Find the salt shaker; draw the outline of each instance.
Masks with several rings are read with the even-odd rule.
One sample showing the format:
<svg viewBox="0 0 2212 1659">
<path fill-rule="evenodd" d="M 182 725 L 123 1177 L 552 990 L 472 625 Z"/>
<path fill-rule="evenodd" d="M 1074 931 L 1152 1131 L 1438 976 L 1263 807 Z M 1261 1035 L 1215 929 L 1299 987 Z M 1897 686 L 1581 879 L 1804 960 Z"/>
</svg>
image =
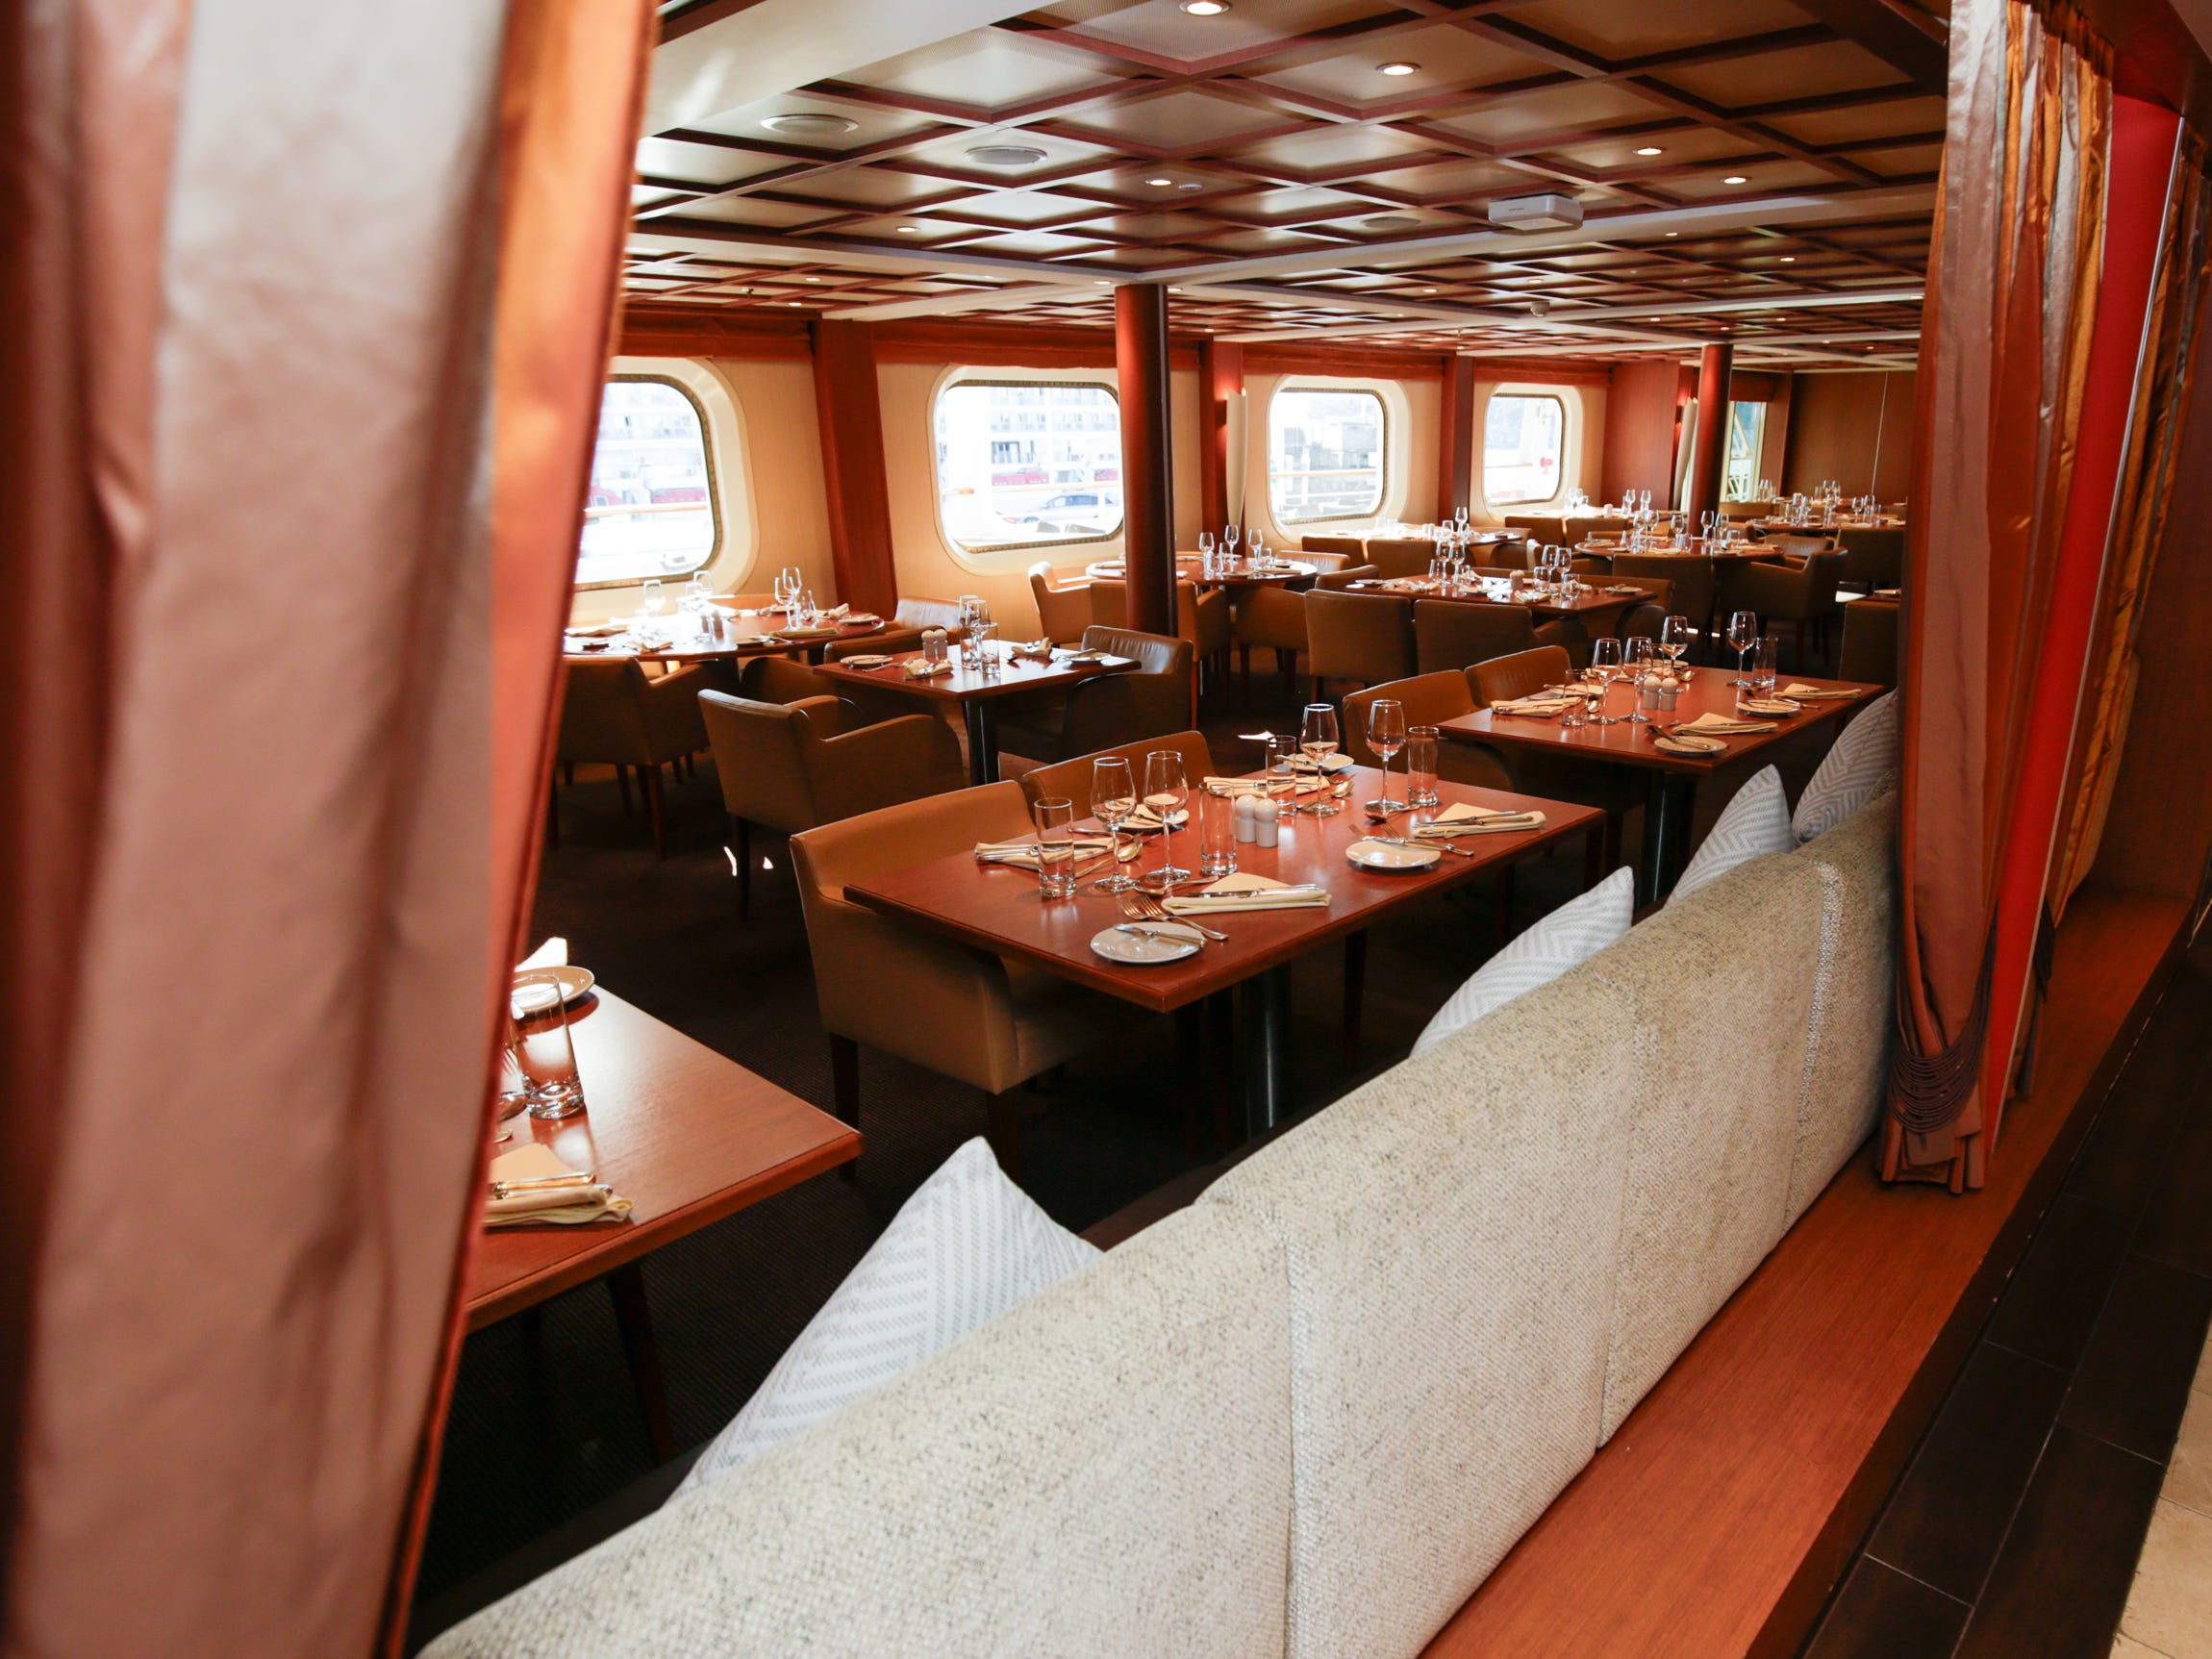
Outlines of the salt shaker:
<svg viewBox="0 0 2212 1659">
<path fill-rule="evenodd" d="M 1278 803 L 1271 799 L 1261 799 L 1254 802 L 1254 842 L 1261 847 L 1273 847 L 1278 844 L 1280 827 Z"/>
<path fill-rule="evenodd" d="M 1254 843 L 1257 838 L 1257 797 L 1241 793 L 1234 801 L 1232 810 L 1235 840 L 1241 843 Z"/>
</svg>

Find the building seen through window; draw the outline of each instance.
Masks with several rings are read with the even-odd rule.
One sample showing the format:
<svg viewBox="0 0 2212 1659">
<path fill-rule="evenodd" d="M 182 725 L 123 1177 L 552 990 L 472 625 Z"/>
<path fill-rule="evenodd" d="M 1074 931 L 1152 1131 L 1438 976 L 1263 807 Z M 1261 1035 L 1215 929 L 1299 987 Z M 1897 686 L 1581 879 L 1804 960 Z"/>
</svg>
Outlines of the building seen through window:
<svg viewBox="0 0 2212 1659">
<path fill-rule="evenodd" d="M 1119 533 L 1122 517 L 1119 411 L 1113 390 L 1093 383 L 967 380 L 947 385 L 937 398 L 933 423 L 942 520 L 947 535 L 967 551 L 1104 540 Z"/>
<path fill-rule="evenodd" d="M 1566 410 L 1561 399 L 1551 395 L 1501 394 L 1491 397 L 1484 423 L 1483 459 L 1485 498 L 1494 506 L 1547 503 L 1559 496 Z"/>
<path fill-rule="evenodd" d="M 1384 491 L 1385 408 L 1379 395 L 1370 391 L 1340 391 L 1287 387 L 1277 390 L 1269 401 L 1269 469 L 1271 512 L 1276 523 L 1285 525 L 1371 515 L 1380 509 Z"/>
<path fill-rule="evenodd" d="M 1759 475 L 1767 404 L 1756 401 L 1737 401 L 1730 404 L 1726 460 L 1722 498 L 1728 500 L 1745 500 L 1752 498 Z"/>
<path fill-rule="evenodd" d="M 654 378 L 624 378 L 610 381 L 604 389 L 575 578 L 579 584 L 633 581 L 697 569 L 711 559 L 718 542 L 717 505 L 701 412 L 690 394 L 673 381 Z"/>
</svg>

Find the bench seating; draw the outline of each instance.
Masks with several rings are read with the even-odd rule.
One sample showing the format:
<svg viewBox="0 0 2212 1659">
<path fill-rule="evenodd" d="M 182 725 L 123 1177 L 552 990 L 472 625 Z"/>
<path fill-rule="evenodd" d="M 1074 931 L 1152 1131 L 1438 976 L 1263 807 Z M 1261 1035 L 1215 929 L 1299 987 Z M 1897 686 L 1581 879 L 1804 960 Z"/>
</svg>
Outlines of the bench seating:
<svg viewBox="0 0 2212 1659">
<path fill-rule="evenodd" d="M 1404 1062 L 1240 1163 L 1201 1195 L 1059 1285 L 750 1465 L 691 1494 L 450 1631 L 427 1650 L 436 1659 L 718 1659 L 761 1655 L 1283 1655 L 1290 1659 L 1411 1659 L 1476 1588 L 1870 1133 L 1878 1106 L 1890 1012 L 1894 807 L 1886 799 L 1794 854 L 1758 859 L 1652 917 L 1580 967 Z"/>
</svg>

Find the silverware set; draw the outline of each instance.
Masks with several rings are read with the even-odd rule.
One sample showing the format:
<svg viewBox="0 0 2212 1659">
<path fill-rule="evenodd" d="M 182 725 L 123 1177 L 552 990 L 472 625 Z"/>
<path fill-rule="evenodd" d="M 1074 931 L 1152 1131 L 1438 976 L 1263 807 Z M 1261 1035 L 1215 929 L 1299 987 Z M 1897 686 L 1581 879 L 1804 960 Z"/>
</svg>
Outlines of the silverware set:
<svg viewBox="0 0 2212 1659">
<path fill-rule="evenodd" d="M 573 1171 L 562 1175 L 512 1180 L 492 1180 L 488 1183 L 490 1198 L 501 1199 L 527 1193 L 561 1189 L 589 1187 L 596 1183 L 593 1171 Z"/>
<path fill-rule="evenodd" d="M 1432 847 L 1441 851 L 1470 859 L 1478 856 L 1475 852 L 1461 848 L 1438 838 L 1411 838 L 1370 835 L 1367 840 L 1382 844 L 1410 848 Z"/>
<path fill-rule="evenodd" d="M 1132 920 L 1187 925 L 1215 943 L 1227 943 L 1228 936 L 1187 917 L 1171 916 L 1157 897 L 1140 891 L 1123 892 L 1118 895 L 1122 913 Z"/>
</svg>

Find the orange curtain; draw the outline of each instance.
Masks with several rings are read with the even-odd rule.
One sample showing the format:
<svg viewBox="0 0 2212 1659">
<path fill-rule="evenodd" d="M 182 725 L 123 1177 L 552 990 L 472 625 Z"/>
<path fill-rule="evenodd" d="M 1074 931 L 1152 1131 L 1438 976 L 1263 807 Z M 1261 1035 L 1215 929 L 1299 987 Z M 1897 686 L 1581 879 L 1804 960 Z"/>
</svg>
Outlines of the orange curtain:
<svg viewBox="0 0 2212 1659">
<path fill-rule="evenodd" d="M 1923 339 L 1908 578 L 1900 848 L 1904 917 L 1899 950 L 1898 1025 L 1881 1157 L 1884 1177 L 1943 1180 L 1956 1190 L 1979 1184 L 2003 1079 L 1984 1077 L 1999 880 L 2019 780 L 2031 735 L 2035 669 L 2057 569 L 2097 304 L 2112 90 L 2094 42 L 2020 0 L 1969 0 L 1953 9 L 1947 151 Z"/>
<path fill-rule="evenodd" d="M 0 172 L 11 234 L 0 245 L 0 482 L 9 591 L 38 649 L 11 653 L 0 749 L 9 1064 L 0 1072 L 15 1191 L 0 1241 L 7 1524 L 5 1654 L 16 1659 L 112 1654 L 364 1655 L 395 1628 L 473 1229 L 497 1000 L 519 927 L 622 220 L 649 9 L 643 0 L 383 0 L 375 7 L 275 8 L 265 0 L 7 0 L 0 4 Z"/>
</svg>

